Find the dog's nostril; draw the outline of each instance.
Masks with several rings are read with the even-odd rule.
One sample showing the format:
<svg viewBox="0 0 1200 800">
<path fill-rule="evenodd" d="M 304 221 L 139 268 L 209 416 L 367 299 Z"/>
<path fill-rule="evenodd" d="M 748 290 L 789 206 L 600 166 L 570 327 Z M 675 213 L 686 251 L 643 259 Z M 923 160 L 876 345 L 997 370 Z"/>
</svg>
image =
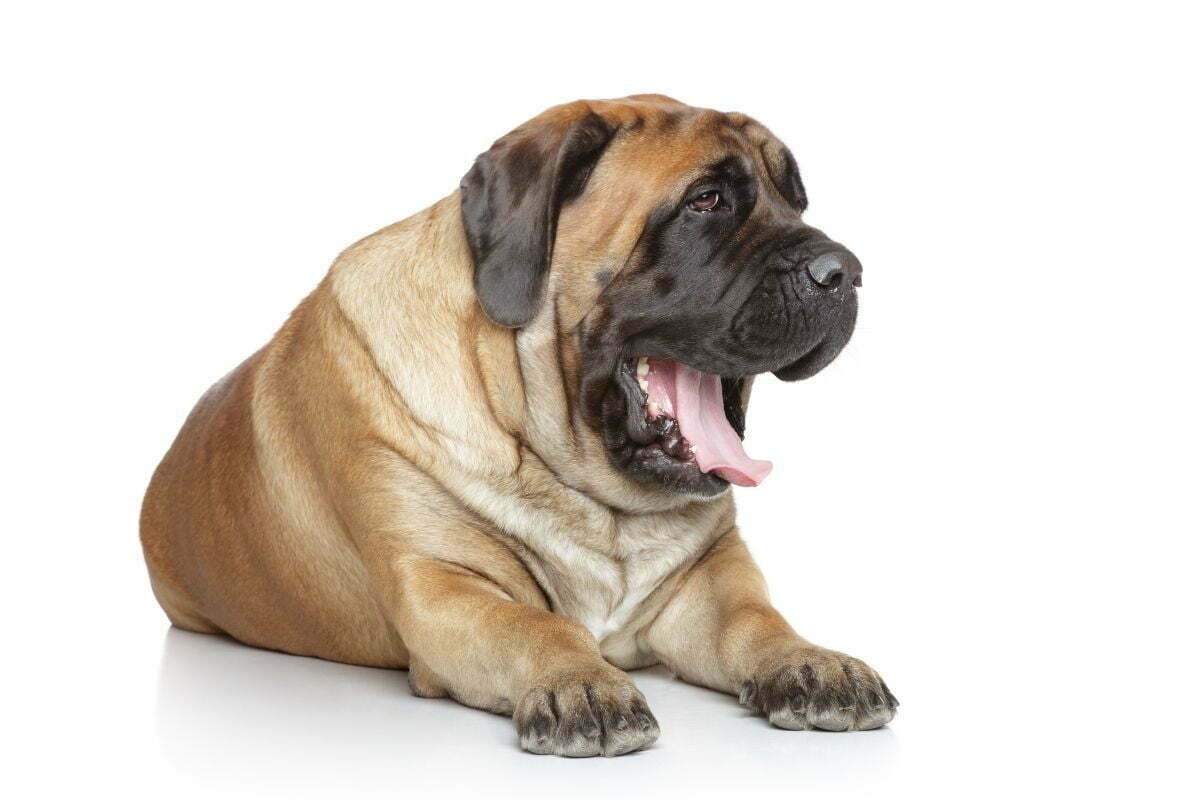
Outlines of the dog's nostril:
<svg viewBox="0 0 1200 800">
<path fill-rule="evenodd" d="M 807 265 L 807 270 L 814 281 L 819 285 L 830 288 L 836 288 L 849 277 L 853 285 L 860 286 L 862 268 L 857 258 L 851 252 L 842 250 L 824 253 L 811 260 Z"/>
</svg>

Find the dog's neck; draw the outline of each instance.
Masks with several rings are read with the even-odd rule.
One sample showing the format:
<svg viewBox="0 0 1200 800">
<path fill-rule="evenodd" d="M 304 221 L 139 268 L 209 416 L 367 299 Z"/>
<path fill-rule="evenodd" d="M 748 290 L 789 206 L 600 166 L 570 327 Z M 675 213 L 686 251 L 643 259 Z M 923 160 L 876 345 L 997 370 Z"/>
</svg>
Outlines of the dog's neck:
<svg viewBox="0 0 1200 800">
<path fill-rule="evenodd" d="M 574 321 L 558 314 L 558 271 L 552 271 L 539 315 L 519 331 L 499 327 L 486 318 L 474 293 L 471 263 L 456 192 L 417 214 L 369 236 L 344 251 L 326 279 L 334 299 L 395 394 L 405 414 L 413 417 L 417 436 L 429 438 L 430 449 L 446 454 L 447 484 L 454 485 L 465 473 L 490 482 L 510 481 L 535 459 L 555 481 L 613 513 L 650 513 L 682 510 L 697 501 L 634 482 L 611 466 L 598 433 L 583 421 L 578 397 L 579 353 Z"/>
</svg>

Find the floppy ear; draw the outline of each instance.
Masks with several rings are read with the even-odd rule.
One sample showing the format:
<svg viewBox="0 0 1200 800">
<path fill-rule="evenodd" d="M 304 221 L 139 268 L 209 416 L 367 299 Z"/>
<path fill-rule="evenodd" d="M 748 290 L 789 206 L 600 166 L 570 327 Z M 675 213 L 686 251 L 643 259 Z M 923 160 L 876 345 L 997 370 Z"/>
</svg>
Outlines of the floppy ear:
<svg viewBox="0 0 1200 800">
<path fill-rule="evenodd" d="M 545 114 L 505 136 L 479 157 L 460 184 L 462 216 L 474 264 L 474 284 L 480 302 L 489 319 L 512 329 L 527 324 L 541 307 L 561 205 L 581 193 L 592 169 L 615 132 L 596 112 L 569 114 L 562 108 L 555 114 Z"/>
<path fill-rule="evenodd" d="M 762 146 L 762 153 L 772 181 L 786 200 L 801 211 L 805 210 L 808 203 L 805 189 L 802 182 L 796 161 L 788 148 L 771 135 Z"/>
</svg>

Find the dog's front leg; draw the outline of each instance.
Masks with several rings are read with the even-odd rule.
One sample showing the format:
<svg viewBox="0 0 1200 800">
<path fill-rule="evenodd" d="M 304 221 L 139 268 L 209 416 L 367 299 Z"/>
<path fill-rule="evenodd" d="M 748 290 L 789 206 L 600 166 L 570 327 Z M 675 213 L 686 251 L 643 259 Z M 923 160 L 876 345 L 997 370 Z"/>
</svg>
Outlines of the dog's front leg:
<svg viewBox="0 0 1200 800">
<path fill-rule="evenodd" d="M 774 725 L 787 729 L 864 730 L 881 727 L 892 719 L 898 703 L 875 671 L 858 659 L 817 646 L 798 636 L 769 601 L 762 576 L 735 530 L 728 533 L 687 573 L 680 587 L 646 633 L 646 643 L 659 659 L 688 681 L 737 695 L 742 703 L 767 716 Z"/>
<path fill-rule="evenodd" d="M 410 655 L 410 682 L 415 693 L 425 696 L 448 695 L 465 704 L 512 715 L 522 748 L 535 753 L 572 756 L 617 755 L 649 746 L 658 736 L 659 728 L 640 691 L 625 673 L 605 662 L 590 631 L 573 619 L 512 600 L 501 587 L 471 571 L 440 561 L 422 560 L 398 567 L 398 629 Z"/>
</svg>

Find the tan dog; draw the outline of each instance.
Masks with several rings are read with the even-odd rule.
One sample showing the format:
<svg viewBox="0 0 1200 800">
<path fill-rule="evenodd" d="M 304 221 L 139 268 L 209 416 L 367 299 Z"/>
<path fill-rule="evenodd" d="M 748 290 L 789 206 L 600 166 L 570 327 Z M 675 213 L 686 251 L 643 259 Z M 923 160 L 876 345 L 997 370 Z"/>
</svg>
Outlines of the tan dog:
<svg viewBox="0 0 1200 800">
<path fill-rule="evenodd" d="M 793 158 L 767 130 L 746 116 L 692 108 L 658 95 L 584 102 L 555 107 L 502 138 L 478 160 L 454 195 L 350 247 L 269 344 L 212 388 L 198 403 L 150 484 L 140 522 L 154 594 L 175 626 L 227 634 L 252 645 L 357 664 L 408 669 L 413 692 L 513 715 L 522 748 L 538 753 L 614 755 L 646 747 L 658 737 L 657 723 L 625 670 L 662 662 L 688 681 L 733 694 L 784 729 L 868 730 L 892 719 L 896 701 L 871 667 L 800 638 L 768 601 L 763 580 L 736 531 L 729 483 L 756 484 L 770 468 L 741 451 L 740 436 L 752 375 L 769 370 L 788 380 L 810 376 L 837 355 L 853 328 L 860 265 L 849 252 L 800 220 L 806 197 Z"/>
</svg>

